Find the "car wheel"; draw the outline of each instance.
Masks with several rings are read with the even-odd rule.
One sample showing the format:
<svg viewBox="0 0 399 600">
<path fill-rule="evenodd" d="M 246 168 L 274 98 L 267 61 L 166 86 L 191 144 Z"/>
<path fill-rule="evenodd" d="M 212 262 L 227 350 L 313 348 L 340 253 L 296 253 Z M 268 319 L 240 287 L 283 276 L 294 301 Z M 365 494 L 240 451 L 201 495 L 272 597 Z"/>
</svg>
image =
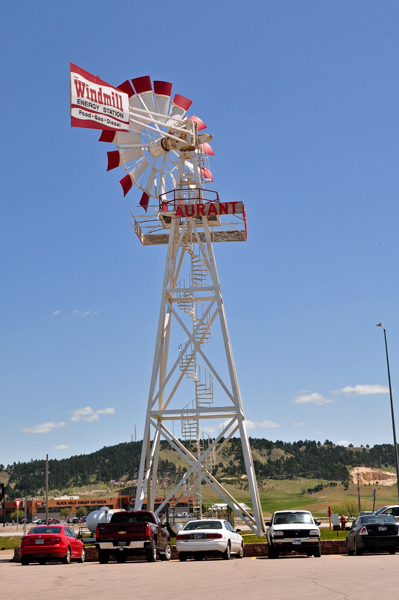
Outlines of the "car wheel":
<svg viewBox="0 0 399 600">
<path fill-rule="evenodd" d="M 83 546 L 80 557 L 78 560 L 79 563 L 84 563 L 85 561 L 85 549 Z"/>
<path fill-rule="evenodd" d="M 271 544 L 268 547 L 268 557 L 271 559 L 277 559 L 279 554 L 277 549 Z"/>
<path fill-rule="evenodd" d="M 71 560 L 71 551 L 69 546 L 68 548 L 65 556 L 62 560 L 63 564 L 70 564 Z"/>
<path fill-rule="evenodd" d="M 314 554 L 314 557 L 321 557 L 321 546 L 319 545 L 316 549 L 313 554 Z"/>
<path fill-rule="evenodd" d="M 157 558 L 157 550 L 154 542 L 152 542 L 151 547 L 147 552 L 146 554 L 147 562 L 155 562 Z"/>
<path fill-rule="evenodd" d="M 181 551 L 178 555 L 178 557 L 179 561 L 184 562 L 187 560 L 187 556 L 186 553 L 182 552 Z"/>
<path fill-rule="evenodd" d="M 125 563 L 128 557 L 128 555 L 123 551 L 118 551 L 120 552 L 115 552 L 115 556 L 116 562 L 121 563 Z"/>
<path fill-rule="evenodd" d="M 24 566 L 29 565 L 29 560 L 26 558 L 21 558 L 21 564 Z"/>
<path fill-rule="evenodd" d="M 314 555 L 313 554 L 311 551 L 307 551 L 306 554 L 309 558 L 310 557 Z"/>
<path fill-rule="evenodd" d="M 161 561 L 170 561 L 171 559 L 172 553 L 170 543 L 168 543 L 164 553 L 160 554 L 160 557 Z"/>
<path fill-rule="evenodd" d="M 226 549 L 223 553 L 222 556 L 223 560 L 229 560 L 231 555 L 231 551 L 230 542 L 228 542 Z"/>
<path fill-rule="evenodd" d="M 352 550 L 348 548 L 347 551 L 348 556 L 354 556 L 355 553 L 354 550 Z"/>
<path fill-rule="evenodd" d="M 102 550 L 98 550 L 98 555 L 99 563 L 101 564 L 105 564 L 109 562 L 109 553 L 106 551 Z"/>
<path fill-rule="evenodd" d="M 356 541 L 355 542 L 355 552 L 356 556 L 359 556 L 363 554 L 363 550 L 358 548 Z"/>
<path fill-rule="evenodd" d="M 46 564 L 46 560 L 44 559 L 39 559 L 39 561 L 38 561 L 40 565 L 44 565 Z"/>
<path fill-rule="evenodd" d="M 244 550 L 243 545 L 241 545 L 240 549 L 236 556 L 236 558 L 240 558 L 239 559 L 243 558 L 244 554 Z"/>
<path fill-rule="evenodd" d="M 389 548 L 389 554 L 395 554 L 396 549 L 393 547 L 394 548 Z"/>
</svg>

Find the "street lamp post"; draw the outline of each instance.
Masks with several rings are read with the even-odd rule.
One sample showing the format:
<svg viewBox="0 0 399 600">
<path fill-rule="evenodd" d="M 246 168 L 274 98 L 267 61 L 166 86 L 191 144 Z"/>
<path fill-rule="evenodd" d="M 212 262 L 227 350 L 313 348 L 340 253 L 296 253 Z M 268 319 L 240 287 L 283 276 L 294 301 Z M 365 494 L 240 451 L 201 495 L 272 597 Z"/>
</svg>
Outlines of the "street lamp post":
<svg viewBox="0 0 399 600">
<path fill-rule="evenodd" d="M 394 447 L 396 466 L 397 483 L 398 493 L 398 503 L 399 501 L 399 463 L 398 448 L 396 440 L 396 432 L 394 414 L 392 391 L 389 362 L 386 332 L 384 325 L 380 323 L 376 326 L 382 328 L 384 332 L 385 347 L 386 353 L 387 368 L 390 398 L 390 402 L 392 423 L 393 433 Z"/>
</svg>

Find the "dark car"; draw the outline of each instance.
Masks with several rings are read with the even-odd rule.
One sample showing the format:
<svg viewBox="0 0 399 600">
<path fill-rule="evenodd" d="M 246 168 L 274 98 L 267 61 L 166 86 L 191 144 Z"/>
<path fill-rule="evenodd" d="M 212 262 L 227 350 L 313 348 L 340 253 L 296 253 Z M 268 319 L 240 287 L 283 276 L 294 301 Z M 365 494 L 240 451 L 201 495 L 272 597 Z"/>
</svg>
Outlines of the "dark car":
<svg viewBox="0 0 399 600">
<path fill-rule="evenodd" d="M 398 548 L 399 544 L 398 523 L 394 517 L 390 515 L 381 514 L 379 515 L 360 516 L 354 521 L 346 539 L 348 555 L 360 555 L 367 551 L 371 552 L 378 551 L 386 551 L 393 555 Z"/>
</svg>

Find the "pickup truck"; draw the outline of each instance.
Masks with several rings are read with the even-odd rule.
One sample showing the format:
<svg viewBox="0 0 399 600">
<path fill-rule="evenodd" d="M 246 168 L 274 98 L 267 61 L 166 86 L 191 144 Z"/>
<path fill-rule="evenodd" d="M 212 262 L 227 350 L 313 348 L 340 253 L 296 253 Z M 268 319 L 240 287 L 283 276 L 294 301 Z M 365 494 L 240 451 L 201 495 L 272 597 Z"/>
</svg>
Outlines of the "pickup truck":
<svg viewBox="0 0 399 600">
<path fill-rule="evenodd" d="M 110 523 L 99 523 L 96 528 L 96 545 L 100 563 L 107 563 L 112 553 L 116 561 L 121 563 L 126 561 L 129 556 L 136 555 L 144 555 L 149 563 L 156 561 L 158 553 L 161 560 L 170 560 L 171 556 L 170 536 L 168 530 L 162 526 L 158 518 L 152 511 L 121 511 L 113 514 Z"/>
<path fill-rule="evenodd" d="M 319 521 L 313 518 L 312 514 L 308 511 L 302 510 L 282 510 L 274 512 L 271 521 L 266 522 L 267 529 L 266 533 L 268 545 L 268 557 L 274 559 L 278 558 L 280 552 L 291 552 L 293 551 L 317 557 L 321 556 Z"/>
</svg>

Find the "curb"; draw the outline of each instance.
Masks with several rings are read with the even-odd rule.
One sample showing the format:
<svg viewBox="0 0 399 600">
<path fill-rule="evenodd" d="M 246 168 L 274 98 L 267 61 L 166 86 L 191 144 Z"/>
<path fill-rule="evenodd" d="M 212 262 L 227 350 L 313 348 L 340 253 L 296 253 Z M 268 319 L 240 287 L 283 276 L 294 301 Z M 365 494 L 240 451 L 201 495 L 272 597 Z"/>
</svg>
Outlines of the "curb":
<svg viewBox="0 0 399 600">
<path fill-rule="evenodd" d="M 341 554 L 347 554 L 346 541 L 338 539 L 339 540 L 331 540 L 321 541 L 321 551 L 322 555 Z M 268 546 L 266 542 L 262 542 L 258 543 L 248 543 L 244 545 L 244 557 L 253 557 L 268 556 Z M 86 547 L 86 562 L 94 562 L 98 561 L 98 553 L 96 547 Z M 11 560 L 14 562 L 20 562 L 20 547 L 14 549 L 14 556 Z M 177 559 L 178 555 L 175 545 L 172 545 L 172 559 Z M 134 561 L 136 557 L 133 557 L 127 560 Z M 138 557 L 136 558 L 140 559 L 143 557 Z"/>
</svg>

